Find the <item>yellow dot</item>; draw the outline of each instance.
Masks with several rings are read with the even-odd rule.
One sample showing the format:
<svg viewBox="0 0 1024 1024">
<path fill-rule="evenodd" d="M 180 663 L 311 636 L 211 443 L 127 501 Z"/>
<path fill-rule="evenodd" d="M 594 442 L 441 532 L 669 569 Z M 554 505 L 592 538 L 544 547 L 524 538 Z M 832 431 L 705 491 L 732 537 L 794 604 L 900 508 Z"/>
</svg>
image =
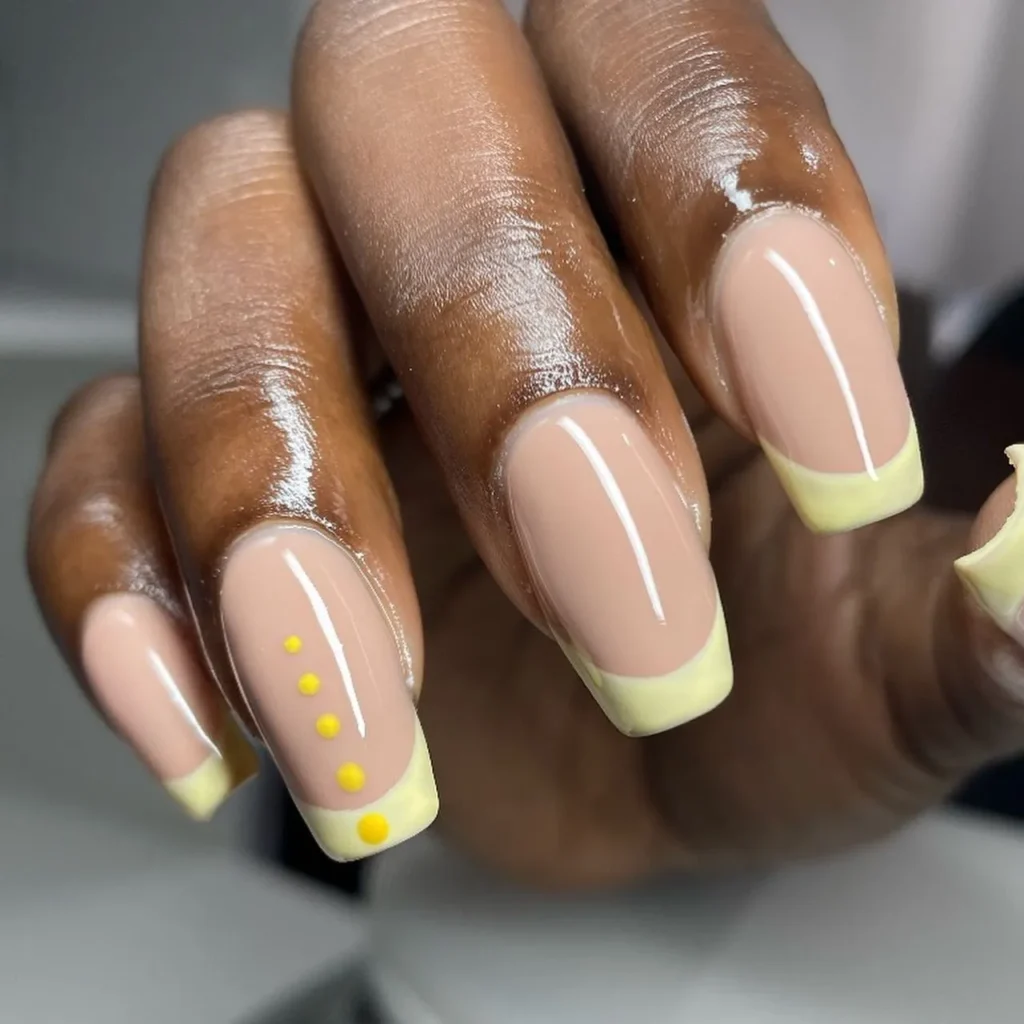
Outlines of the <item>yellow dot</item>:
<svg viewBox="0 0 1024 1024">
<path fill-rule="evenodd" d="M 287 653 L 292 654 L 300 653 L 303 645 L 301 639 L 295 635 L 289 635 L 284 641 L 283 646 Z"/>
<path fill-rule="evenodd" d="M 335 737 L 340 730 L 341 724 L 337 716 L 328 713 L 320 715 L 316 721 L 316 729 L 320 736 L 327 739 Z"/>
<path fill-rule="evenodd" d="M 365 783 L 365 773 L 361 766 L 350 762 L 341 766 L 335 775 L 339 786 L 347 792 L 354 793 L 361 791 Z"/>
<path fill-rule="evenodd" d="M 317 675 L 313 673 L 306 673 L 301 676 L 298 682 L 298 689 L 303 695 L 310 696 L 314 695 L 320 690 L 320 681 Z"/>
<path fill-rule="evenodd" d="M 390 831 L 389 821 L 380 813 L 369 813 L 360 819 L 357 826 L 358 833 L 364 842 L 371 845 L 378 845 L 387 839 Z"/>
</svg>

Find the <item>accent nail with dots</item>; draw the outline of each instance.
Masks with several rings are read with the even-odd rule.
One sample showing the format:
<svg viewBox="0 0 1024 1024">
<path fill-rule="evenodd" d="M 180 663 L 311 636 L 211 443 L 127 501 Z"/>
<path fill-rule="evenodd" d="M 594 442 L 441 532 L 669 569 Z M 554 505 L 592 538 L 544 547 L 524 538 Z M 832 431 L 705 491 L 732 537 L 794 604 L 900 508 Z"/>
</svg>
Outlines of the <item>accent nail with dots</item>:
<svg viewBox="0 0 1024 1024">
<path fill-rule="evenodd" d="M 222 613 L 228 644 L 246 699 L 303 815 L 326 852 L 337 859 L 356 859 L 405 840 L 428 826 L 437 814 L 437 795 L 425 741 L 407 683 L 407 673 L 389 620 L 355 558 L 316 528 L 273 524 L 258 528 L 239 540 L 228 554 L 222 582 Z"/>
</svg>

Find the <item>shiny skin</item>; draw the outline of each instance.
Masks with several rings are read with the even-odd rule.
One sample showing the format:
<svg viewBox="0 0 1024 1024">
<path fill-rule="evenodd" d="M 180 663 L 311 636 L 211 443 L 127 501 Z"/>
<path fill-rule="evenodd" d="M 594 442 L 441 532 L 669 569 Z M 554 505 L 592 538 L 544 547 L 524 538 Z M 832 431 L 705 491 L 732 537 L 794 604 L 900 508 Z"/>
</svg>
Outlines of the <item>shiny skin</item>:
<svg viewBox="0 0 1024 1024">
<path fill-rule="evenodd" d="M 42 608 L 74 666 L 78 623 L 90 596 L 116 589 L 145 590 L 184 618 L 186 590 L 214 676 L 242 713 L 219 627 L 216 583 L 225 554 L 241 531 L 266 517 L 313 521 L 355 550 L 384 595 L 417 681 L 428 656 L 421 706 L 441 794 L 443 827 L 472 854 L 535 885 L 609 885 L 670 868 L 691 869 L 806 854 L 879 834 L 940 797 L 972 768 L 1020 741 L 1021 711 L 984 669 L 997 636 L 969 606 L 950 565 L 968 546 L 968 522 L 918 511 L 848 536 L 813 538 L 799 524 L 750 439 L 745 417 L 716 354 L 706 314 L 709 275 L 724 235 L 749 210 L 782 203 L 802 205 L 840 226 L 855 249 L 896 337 L 894 288 L 866 201 L 811 81 L 794 63 L 756 0 L 536 0 L 523 37 L 495 0 L 325 0 L 315 6 L 298 48 L 291 115 L 249 111 L 197 127 L 168 150 L 152 193 L 141 296 L 140 377 L 96 384 L 62 414 L 34 506 L 28 557 Z M 708 543 L 728 618 L 736 672 L 735 694 L 714 714 L 664 736 L 632 741 L 613 730 L 543 631 L 499 485 L 503 437 L 528 405 L 576 388 L 608 390 L 634 410 L 668 461 Z M 366 410 L 365 381 L 389 360 L 410 402 L 375 429 Z M 627 265 L 617 266 L 591 207 L 626 241 Z M 563 124 L 597 187 L 587 199 Z M 651 321 L 626 287 L 635 275 L 654 309 Z"/>
</svg>

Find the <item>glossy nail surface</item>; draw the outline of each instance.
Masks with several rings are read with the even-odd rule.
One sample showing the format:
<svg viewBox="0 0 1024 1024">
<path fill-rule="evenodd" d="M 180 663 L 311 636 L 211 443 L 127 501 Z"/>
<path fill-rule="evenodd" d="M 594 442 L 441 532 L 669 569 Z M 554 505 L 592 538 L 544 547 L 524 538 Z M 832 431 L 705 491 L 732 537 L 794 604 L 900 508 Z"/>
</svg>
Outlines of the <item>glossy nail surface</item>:
<svg viewBox="0 0 1024 1024">
<path fill-rule="evenodd" d="M 150 598 L 136 594 L 110 594 L 95 601 L 85 616 L 82 637 L 82 662 L 93 693 L 110 720 L 176 800 L 193 817 L 205 821 L 234 789 L 256 772 L 258 762 L 184 637 L 178 624 Z"/>
<path fill-rule="evenodd" d="M 1024 445 L 1014 445 L 1006 453 L 1015 470 L 1016 501 L 1010 509 L 1006 508 L 1003 494 L 997 492 L 979 515 L 976 531 L 989 538 L 974 551 L 956 561 L 955 568 L 965 584 L 974 594 L 980 604 L 1003 630 L 1020 641 L 1024 641 L 1024 475 Z"/>
<path fill-rule="evenodd" d="M 635 416 L 616 399 L 581 393 L 531 410 L 513 431 L 507 446 L 504 477 L 517 538 L 554 634 L 608 716 L 624 732 L 641 735 L 662 731 L 709 711 L 726 697 L 731 686 L 732 672 L 724 621 L 712 570 L 691 516 L 669 468 Z"/>
<path fill-rule="evenodd" d="M 829 532 L 847 530 L 893 515 L 918 501 L 923 489 L 923 475 L 915 428 L 891 336 L 862 271 L 838 236 L 818 219 L 797 211 L 774 211 L 741 225 L 727 242 L 717 269 L 713 294 L 715 335 L 759 440 L 799 514 L 812 529 Z"/>
<path fill-rule="evenodd" d="M 249 533 L 232 547 L 225 566 L 221 596 L 222 617 L 230 652 L 245 698 L 303 814 L 325 852 L 338 859 L 356 859 L 401 842 L 427 827 L 437 814 L 437 796 L 426 746 L 413 703 L 410 684 L 390 622 L 354 557 L 316 528 L 270 523 Z"/>
</svg>

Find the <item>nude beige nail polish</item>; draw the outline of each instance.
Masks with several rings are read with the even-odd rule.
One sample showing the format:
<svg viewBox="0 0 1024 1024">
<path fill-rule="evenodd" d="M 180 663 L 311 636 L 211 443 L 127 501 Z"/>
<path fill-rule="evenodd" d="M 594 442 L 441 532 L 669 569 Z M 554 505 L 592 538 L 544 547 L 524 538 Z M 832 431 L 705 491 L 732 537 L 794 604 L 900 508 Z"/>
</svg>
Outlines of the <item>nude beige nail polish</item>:
<svg viewBox="0 0 1024 1024">
<path fill-rule="evenodd" d="M 509 437 L 503 473 L 515 531 L 539 597 L 559 642 L 612 721 L 624 732 L 640 735 L 661 731 L 703 714 L 722 701 L 731 687 L 732 671 L 723 615 L 712 571 L 690 512 L 666 462 L 631 411 L 610 396 L 582 393 L 548 403 L 527 413 Z"/>
<path fill-rule="evenodd" d="M 414 706 L 411 685 L 391 623 L 353 555 L 320 531 L 306 526 L 272 523 L 253 530 L 230 548 L 221 584 L 221 609 L 226 638 L 239 683 L 266 742 L 313 833 L 328 854 L 344 861 L 362 857 L 403 841 L 427 827 L 437 814 L 438 802 L 427 747 Z"/>
<path fill-rule="evenodd" d="M 715 336 L 761 444 L 799 514 L 811 528 L 828 532 L 847 530 L 890 516 L 917 502 L 923 490 L 923 474 L 914 423 L 889 331 L 863 272 L 840 237 L 822 221 L 806 213 L 787 209 L 771 211 L 741 225 L 728 239 L 717 268 L 712 290 Z"/>
<path fill-rule="evenodd" d="M 228 795 L 258 770 L 255 753 L 242 736 L 211 680 L 207 677 L 176 622 L 150 598 L 140 594 L 117 593 L 98 598 L 85 614 L 82 635 L 82 660 L 92 691 L 107 716 L 163 785 L 191 816 L 201 820 L 209 818 Z"/>
</svg>

